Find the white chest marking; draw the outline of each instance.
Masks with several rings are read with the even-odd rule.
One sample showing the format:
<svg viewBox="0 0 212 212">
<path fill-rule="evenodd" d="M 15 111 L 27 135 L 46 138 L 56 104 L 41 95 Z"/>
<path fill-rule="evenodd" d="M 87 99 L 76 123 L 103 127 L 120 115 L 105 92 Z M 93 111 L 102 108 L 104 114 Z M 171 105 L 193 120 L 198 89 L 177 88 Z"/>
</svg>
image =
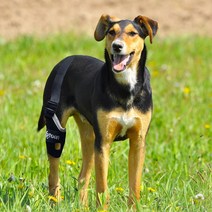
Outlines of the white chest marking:
<svg viewBox="0 0 212 212">
<path fill-rule="evenodd" d="M 126 113 L 121 113 L 123 114 L 118 114 L 112 117 L 115 118 L 122 127 L 122 129 L 120 133 L 119 134 L 120 136 L 124 136 L 129 128 L 131 128 L 135 123 L 135 121 L 136 117 L 132 117 L 128 115 L 130 114 Z"/>
<path fill-rule="evenodd" d="M 130 90 L 133 90 L 135 85 L 137 82 L 137 75 L 136 68 L 130 69 L 132 68 L 129 68 L 125 70 L 119 73 L 120 72 L 116 73 L 118 72 L 114 72 L 116 80 L 121 84 L 128 85 L 130 86 Z"/>
</svg>

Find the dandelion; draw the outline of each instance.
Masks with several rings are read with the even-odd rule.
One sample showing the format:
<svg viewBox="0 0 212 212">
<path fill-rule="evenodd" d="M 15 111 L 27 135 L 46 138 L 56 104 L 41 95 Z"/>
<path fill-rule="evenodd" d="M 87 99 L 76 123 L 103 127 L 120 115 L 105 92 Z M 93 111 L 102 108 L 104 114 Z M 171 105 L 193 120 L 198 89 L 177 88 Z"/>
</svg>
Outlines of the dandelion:
<svg viewBox="0 0 212 212">
<path fill-rule="evenodd" d="M 142 182 L 140 186 L 140 191 L 143 191 L 144 189 L 144 183 Z"/>
<path fill-rule="evenodd" d="M 29 197 L 33 197 L 35 192 L 35 190 L 33 186 L 30 186 L 29 191 L 28 193 Z"/>
<path fill-rule="evenodd" d="M 154 77 L 157 77 L 159 75 L 159 71 L 158 70 L 154 70 L 152 73 L 153 78 Z"/>
<path fill-rule="evenodd" d="M 67 159 L 66 164 L 67 164 L 71 166 L 74 166 L 76 163 L 74 161 L 68 160 Z"/>
<path fill-rule="evenodd" d="M 177 210 L 175 211 L 181 211 L 182 208 L 179 206 L 178 205 L 175 209 Z"/>
<path fill-rule="evenodd" d="M 24 184 L 22 183 L 21 182 L 18 186 L 18 190 L 19 188 L 20 190 L 24 188 Z"/>
<path fill-rule="evenodd" d="M 154 193 L 152 192 L 156 192 L 156 189 L 149 187 L 147 189 L 148 191 Z"/>
<path fill-rule="evenodd" d="M 116 187 L 115 190 L 119 193 L 121 193 L 125 190 L 121 187 Z"/>
<path fill-rule="evenodd" d="M 204 125 L 205 129 L 210 129 L 210 124 L 205 123 L 207 124 Z"/>
<path fill-rule="evenodd" d="M 53 196 L 50 196 L 48 197 L 50 201 L 52 201 L 56 203 L 58 202 L 58 199 L 57 198 Z"/>
<path fill-rule="evenodd" d="M 186 95 L 188 95 L 191 91 L 189 87 L 184 87 L 183 89 L 183 93 Z"/>
<path fill-rule="evenodd" d="M 23 155 L 19 155 L 19 159 L 23 159 L 23 160 L 27 158 L 27 157 Z"/>
<path fill-rule="evenodd" d="M 5 92 L 4 90 L 0 90 L 0 96 L 4 96 Z"/>
</svg>

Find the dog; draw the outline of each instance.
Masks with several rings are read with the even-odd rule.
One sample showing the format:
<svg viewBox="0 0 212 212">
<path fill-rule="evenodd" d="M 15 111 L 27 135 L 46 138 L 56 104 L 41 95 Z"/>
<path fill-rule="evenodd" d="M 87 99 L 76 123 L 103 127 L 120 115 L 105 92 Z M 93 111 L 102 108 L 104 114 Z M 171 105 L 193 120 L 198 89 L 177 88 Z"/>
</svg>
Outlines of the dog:
<svg viewBox="0 0 212 212">
<path fill-rule="evenodd" d="M 49 190 L 50 194 L 58 198 L 60 197 L 60 186 L 58 170 L 59 166 L 59 160 L 65 141 L 65 127 L 69 117 L 73 116 L 78 126 L 81 140 L 82 156 L 82 167 L 78 179 L 80 191 L 80 201 L 86 206 L 88 202 L 88 186 L 92 168 L 95 163 L 95 171 L 97 202 L 97 206 L 101 206 L 100 195 L 106 195 L 109 202 L 108 186 L 107 183 L 109 156 L 110 148 L 113 141 L 117 141 L 129 139 L 129 156 L 128 160 L 129 180 L 129 204 L 132 205 L 140 198 L 140 185 L 145 153 L 145 140 L 151 120 L 153 103 L 152 102 L 152 93 L 150 83 L 150 75 L 146 66 L 147 50 L 144 41 L 148 35 L 151 43 L 158 29 L 158 23 L 150 18 L 139 15 L 133 21 L 129 20 L 122 20 L 115 17 L 103 14 L 100 18 L 94 33 L 94 37 L 96 41 L 106 40 L 105 51 L 105 62 L 89 56 L 78 55 L 74 56 L 69 56 L 58 63 L 48 77 L 44 91 L 43 100 L 43 105 L 38 123 L 38 131 L 46 125 L 47 130 L 46 135 L 46 140 L 48 159 L 50 164 L 49 183 Z"/>
</svg>

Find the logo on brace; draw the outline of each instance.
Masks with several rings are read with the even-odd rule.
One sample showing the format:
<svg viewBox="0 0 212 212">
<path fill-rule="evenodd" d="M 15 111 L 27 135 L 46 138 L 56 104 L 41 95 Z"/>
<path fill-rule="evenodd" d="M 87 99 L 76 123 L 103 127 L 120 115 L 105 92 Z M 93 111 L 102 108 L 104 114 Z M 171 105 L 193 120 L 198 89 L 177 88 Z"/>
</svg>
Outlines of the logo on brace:
<svg viewBox="0 0 212 212">
<path fill-rule="evenodd" d="M 60 136 L 52 134 L 51 132 L 50 134 L 47 130 L 46 135 L 46 139 L 50 139 L 49 138 L 56 140 L 60 140 Z"/>
</svg>

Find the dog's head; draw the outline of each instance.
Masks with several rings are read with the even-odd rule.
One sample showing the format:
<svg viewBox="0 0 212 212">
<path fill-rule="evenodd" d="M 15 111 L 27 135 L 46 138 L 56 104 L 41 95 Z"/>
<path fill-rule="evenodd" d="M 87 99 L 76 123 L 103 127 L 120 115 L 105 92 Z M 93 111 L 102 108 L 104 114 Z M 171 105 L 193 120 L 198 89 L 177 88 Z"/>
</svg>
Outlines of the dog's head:
<svg viewBox="0 0 212 212">
<path fill-rule="evenodd" d="M 147 17 L 143 16 L 137 16 L 133 21 L 129 20 L 121 20 L 115 17 L 107 15 L 102 15 L 98 23 L 95 31 L 94 36 L 97 41 L 102 41 L 106 36 L 106 49 L 109 55 L 112 64 L 112 68 L 114 72 L 119 73 L 127 69 L 134 69 L 137 64 L 138 64 L 140 57 L 142 51 L 144 46 L 144 40 L 148 35 L 152 44 L 153 36 L 157 33 L 158 26 L 157 22 Z"/>
</svg>

